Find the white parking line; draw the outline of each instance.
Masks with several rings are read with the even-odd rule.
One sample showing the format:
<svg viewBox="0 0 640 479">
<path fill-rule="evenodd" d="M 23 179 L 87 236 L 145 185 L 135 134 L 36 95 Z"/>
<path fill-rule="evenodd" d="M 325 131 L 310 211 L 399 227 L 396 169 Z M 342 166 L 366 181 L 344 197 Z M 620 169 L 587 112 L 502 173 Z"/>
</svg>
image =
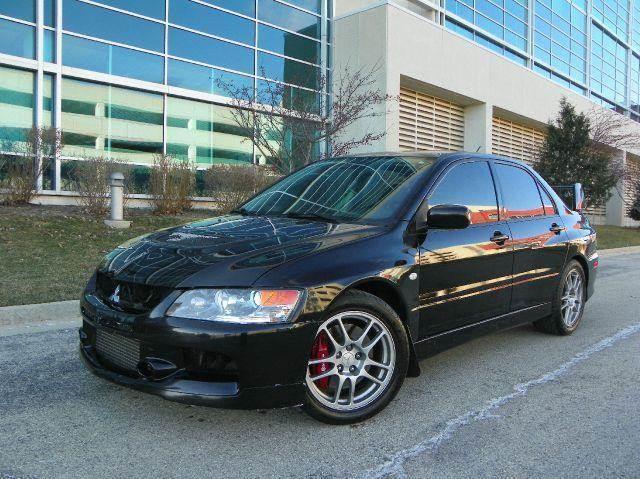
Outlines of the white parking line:
<svg viewBox="0 0 640 479">
<path fill-rule="evenodd" d="M 495 417 L 494 412 L 510 401 L 526 395 L 531 388 L 542 385 L 555 380 L 566 374 L 576 366 L 600 351 L 611 347 L 617 343 L 634 335 L 640 333 L 640 323 L 636 323 L 621 330 L 615 334 L 600 341 L 587 348 L 554 370 L 550 371 L 535 379 L 514 385 L 512 393 L 489 400 L 483 406 L 469 411 L 448 421 L 444 427 L 436 434 L 409 448 L 398 451 L 386 462 L 357 476 L 372 479 L 390 477 L 403 478 L 407 477 L 404 466 L 407 461 L 422 454 L 433 453 L 437 451 L 439 447 L 452 438 L 455 433 L 462 428 L 474 422 L 486 420 Z"/>
</svg>

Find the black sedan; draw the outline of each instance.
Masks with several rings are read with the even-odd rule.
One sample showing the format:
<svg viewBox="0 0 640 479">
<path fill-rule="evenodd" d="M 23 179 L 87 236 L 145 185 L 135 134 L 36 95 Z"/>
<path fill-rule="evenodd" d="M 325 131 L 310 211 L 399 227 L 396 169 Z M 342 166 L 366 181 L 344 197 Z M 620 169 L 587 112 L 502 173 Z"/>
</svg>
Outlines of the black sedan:
<svg viewBox="0 0 640 479">
<path fill-rule="evenodd" d="M 577 329 L 594 286 L 598 261 L 595 232 L 576 206 L 570 209 L 539 175 L 521 162 L 487 155 L 459 153 L 395 154 L 335 158 L 314 163 L 282 179 L 230 214 L 152 233 L 125 243 L 106 256 L 89 283 L 81 300 L 80 354 L 89 368 L 100 377 L 175 401 L 201 405 L 241 408 L 265 408 L 302 405 L 313 417 L 331 423 L 349 423 L 364 420 L 382 410 L 397 393 L 405 377 L 421 374 L 418 360 L 488 332 L 531 322 L 542 331 L 566 336 Z"/>
</svg>

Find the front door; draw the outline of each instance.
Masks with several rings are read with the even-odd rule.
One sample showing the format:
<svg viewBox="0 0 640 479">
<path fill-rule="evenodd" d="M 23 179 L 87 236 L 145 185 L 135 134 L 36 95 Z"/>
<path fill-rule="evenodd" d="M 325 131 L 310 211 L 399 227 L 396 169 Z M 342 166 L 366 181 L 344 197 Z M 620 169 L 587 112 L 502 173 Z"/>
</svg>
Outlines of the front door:
<svg viewBox="0 0 640 479">
<path fill-rule="evenodd" d="M 420 339 L 503 314 L 509 312 L 513 259 L 510 232 L 506 223 L 499 219 L 496 191 L 489 164 L 481 159 L 453 165 L 439 181 L 427 198 L 427 208 L 443 204 L 466 205 L 472 212 L 471 225 L 466 229 L 454 230 L 428 229 L 420 250 L 420 294 L 418 308 L 420 315 Z"/>
<path fill-rule="evenodd" d="M 528 171 L 523 168 L 510 164 L 494 162 L 494 170 L 505 210 L 503 217 L 507 218 L 513 238 L 514 255 L 513 286 L 511 305 L 512 311 L 551 303 L 557 287 L 568 250 L 568 237 L 553 201 L 545 190 Z"/>
</svg>

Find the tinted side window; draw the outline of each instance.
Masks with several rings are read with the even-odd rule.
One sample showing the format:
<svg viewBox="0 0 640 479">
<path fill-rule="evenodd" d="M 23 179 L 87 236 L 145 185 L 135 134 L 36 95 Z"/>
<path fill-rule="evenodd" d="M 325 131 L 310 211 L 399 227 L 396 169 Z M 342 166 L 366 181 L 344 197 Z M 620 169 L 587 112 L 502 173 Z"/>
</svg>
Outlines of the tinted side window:
<svg viewBox="0 0 640 479">
<path fill-rule="evenodd" d="M 484 162 L 474 162 L 459 165 L 450 170 L 429 197 L 428 207 L 447 204 L 463 205 L 468 207 L 471 211 L 471 224 L 480 224 L 498 221 L 497 200 L 492 176 L 488 164 Z"/>
<path fill-rule="evenodd" d="M 502 190 L 504 205 L 507 211 L 507 217 L 513 219 L 534 217 L 537 216 L 544 216 L 545 212 L 540 196 L 537 184 L 530 174 L 523 169 L 513 166 L 501 164 L 496 164 L 496 171 Z"/>
<path fill-rule="evenodd" d="M 539 185 L 540 195 L 541 193 L 545 214 L 546 215 L 556 215 L 556 209 L 553 201 L 547 192 Z"/>
</svg>

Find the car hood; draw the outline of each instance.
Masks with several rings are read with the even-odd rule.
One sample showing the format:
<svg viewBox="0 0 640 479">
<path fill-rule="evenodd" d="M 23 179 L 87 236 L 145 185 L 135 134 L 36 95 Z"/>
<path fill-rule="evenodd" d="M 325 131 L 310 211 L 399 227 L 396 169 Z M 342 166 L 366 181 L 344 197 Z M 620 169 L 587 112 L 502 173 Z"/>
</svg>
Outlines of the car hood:
<svg viewBox="0 0 640 479">
<path fill-rule="evenodd" d="M 337 224 L 282 217 L 226 215 L 192 223 L 183 226 L 158 231 L 130 241 L 117 248 L 106 256 L 98 269 L 116 280 L 144 284 L 173 287 L 218 287 L 249 286 L 270 269 L 297 258 L 378 234 L 383 228 L 379 226 L 355 224 Z"/>
</svg>

